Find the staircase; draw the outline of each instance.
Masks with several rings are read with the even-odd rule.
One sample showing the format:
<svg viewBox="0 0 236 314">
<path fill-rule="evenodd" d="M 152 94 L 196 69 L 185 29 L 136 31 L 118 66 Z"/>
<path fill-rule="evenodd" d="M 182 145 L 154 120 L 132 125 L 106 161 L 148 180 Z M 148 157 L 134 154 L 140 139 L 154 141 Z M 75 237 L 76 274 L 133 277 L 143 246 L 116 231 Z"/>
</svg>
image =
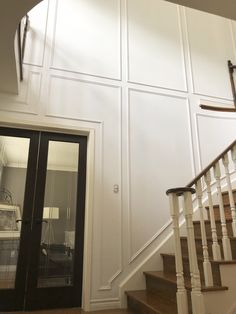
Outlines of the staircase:
<svg viewBox="0 0 236 314">
<path fill-rule="evenodd" d="M 174 231 L 175 251 L 168 254 L 162 254 L 163 264 L 163 271 L 150 271 L 144 272 L 146 280 L 146 290 L 138 291 L 126 291 L 128 307 L 132 313 L 153 314 L 216 314 L 205 307 L 204 300 L 207 296 L 213 292 L 223 292 L 222 297 L 228 292 L 229 287 L 222 285 L 221 265 L 236 265 L 236 247 L 235 218 L 236 190 L 232 190 L 232 174 L 235 174 L 236 166 L 236 140 L 220 155 L 194 180 L 187 187 L 169 190 L 170 204 Z M 180 228 L 179 219 L 180 212 L 179 205 L 179 198 L 183 199 L 183 209 L 186 220 L 185 223 L 187 232 L 180 237 L 180 233 L 183 233 L 183 228 Z M 200 213 L 200 220 L 193 220 L 192 202 L 194 193 L 196 192 L 195 200 L 198 205 L 198 209 Z M 233 172 L 228 170 L 228 154 L 231 152 L 235 168 Z M 214 205 L 215 201 L 213 196 L 212 187 L 215 183 L 218 203 Z M 218 165 L 222 161 L 225 168 L 225 177 L 218 171 L 223 167 Z M 221 185 L 223 185 L 222 178 L 227 182 L 227 188 L 225 192 L 222 192 Z M 203 204 L 204 188 L 208 201 Z M 213 182 L 210 175 L 213 171 L 216 180 Z M 205 179 L 205 187 L 201 187 Z M 196 191 L 192 187 L 196 185 Z"/>
</svg>

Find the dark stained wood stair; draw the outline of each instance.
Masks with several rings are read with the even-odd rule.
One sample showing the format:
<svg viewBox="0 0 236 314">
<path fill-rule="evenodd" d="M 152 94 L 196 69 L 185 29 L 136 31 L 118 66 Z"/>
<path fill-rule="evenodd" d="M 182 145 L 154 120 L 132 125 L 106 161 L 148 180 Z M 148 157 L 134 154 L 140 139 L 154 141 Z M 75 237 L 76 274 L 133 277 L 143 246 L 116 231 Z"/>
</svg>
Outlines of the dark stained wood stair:
<svg viewBox="0 0 236 314">
<path fill-rule="evenodd" d="M 177 314 L 176 293 L 177 289 L 175 263 L 175 256 L 173 253 L 165 254 L 161 254 L 163 262 L 163 271 L 148 271 L 144 272 L 146 280 L 146 290 L 138 291 L 126 291 L 128 305 L 128 309 L 134 313 L 141 314 Z M 203 268 L 203 258 L 200 225 L 200 221 L 194 221 L 194 228 L 196 248 L 201 281 L 201 288 L 202 292 L 219 291 L 223 291 L 228 290 L 228 287 L 221 285 L 220 265 L 225 264 L 236 264 L 236 239 L 233 235 L 232 230 L 232 221 L 228 198 L 228 194 L 224 192 L 222 194 L 226 212 L 227 228 L 231 244 L 233 259 L 232 261 L 213 261 L 211 245 L 212 243 L 210 221 L 206 219 L 205 223 L 209 254 L 209 256 L 213 273 L 213 279 L 214 285 L 211 287 L 206 287 L 204 283 Z M 190 303 L 191 282 L 189 268 L 189 260 L 188 256 L 187 239 L 186 237 L 181 237 L 181 245 L 183 256 L 184 278 L 189 300 L 189 305 Z M 219 245 L 221 246 L 222 255 L 223 257 L 221 224 L 218 215 L 219 211 L 218 206 L 214 206 L 214 209 L 216 217 L 216 225 Z M 236 204 L 236 191 L 234 191 L 234 199 Z M 189 313 L 192 313 L 190 305 Z"/>
</svg>

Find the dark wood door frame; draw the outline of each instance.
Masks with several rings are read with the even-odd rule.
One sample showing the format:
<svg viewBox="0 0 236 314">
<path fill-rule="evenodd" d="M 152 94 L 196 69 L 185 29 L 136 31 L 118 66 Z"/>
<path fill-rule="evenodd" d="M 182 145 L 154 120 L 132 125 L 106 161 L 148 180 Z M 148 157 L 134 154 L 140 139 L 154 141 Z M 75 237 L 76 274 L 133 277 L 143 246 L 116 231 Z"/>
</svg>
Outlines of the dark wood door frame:
<svg viewBox="0 0 236 314">
<path fill-rule="evenodd" d="M 22 241 L 20 241 L 19 253 L 17 265 L 16 277 L 15 288 L 14 290 L 2 289 L 0 291 L 0 310 L 13 310 L 22 309 L 24 306 L 24 299 L 25 285 L 28 263 L 27 264 L 29 253 L 29 246 L 22 245 L 26 241 L 28 242 L 30 238 L 32 215 L 33 202 L 35 190 L 35 184 L 34 173 L 36 172 L 38 155 L 39 132 L 35 131 L 20 130 L 11 128 L 0 127 L 0 135 L 5 136 L 9 136 L 23 138 L 29 138 L 30 142 L 29 150 L 29 154 L 27 167 L 26 182 L 24 200 L 24 207 L 22 220 L 21 237 Z"/>
<path fill-rule="evenodd" d="M 72 135 L 35 131 L 29 131 L 0 127 L 0 135 L 24 137 L 30 138 L 29 156 L 26 180 L 24 207 L 24 213 L 22 219 L 22 226 L 20 246 L 16 277 L 16 285 L 15 290 L 0 290 L 0 298 L 5 301 L 0 303 L 0 310 L 12 310 L 25 309 L 29 310 L 58 307 L 62 307 L 81 306 L 82 290 L 83 264 L 84 229 L 85 207 L 86 179 L 87 143 L 87 136 Z M 78 159 L 79 172 L 77 184 L 77 204 L 76 229 L 81 231 L 76 233 L 75 244 L 75 252 L 80 252 L 75 255 L 73 270 L 74 277 L 72 286 L 47 288 L 37 288 L 37 274 L 39 259 L 39 250 L 41 235 L 43 208 L 46 173 L 48 146 L 49 140 L 64 142 L 79 143 L 79 161 Z M 35 178 L 36 173 L 40 174 Z"/>
</svg>

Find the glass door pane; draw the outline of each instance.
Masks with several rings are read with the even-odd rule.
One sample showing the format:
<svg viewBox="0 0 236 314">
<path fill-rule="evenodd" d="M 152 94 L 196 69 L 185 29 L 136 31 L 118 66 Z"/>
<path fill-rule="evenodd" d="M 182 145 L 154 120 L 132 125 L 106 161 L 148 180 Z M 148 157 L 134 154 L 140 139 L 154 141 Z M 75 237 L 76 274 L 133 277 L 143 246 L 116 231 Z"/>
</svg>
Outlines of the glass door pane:
<svg viewBox="0 0 236 314">
<path fill-rule="evenodd" d="M 38 288 L 54 287 L 71 286 L 73 282 L 73 267 L 75 239 L 77 198 L 77 185 L 78 173 L 79 151 L 79 144 L 66 142 L 54 141 L 50 140 L 48 144 L 48 150 L 47 165 L 42 224 L 42 228 L 39 255 L 38 275 L 37 284 Z"/>
<path fill-rule="evenodd" d="M 30 139 L 28 138 L 15 137 L 11 136 L 0 136 L 0 289 L 15 289 L 15 284 L 20 240 L 21 226 L 21 221 L 23 214 L 26 178 L 29 150 Z"/>
</svg>

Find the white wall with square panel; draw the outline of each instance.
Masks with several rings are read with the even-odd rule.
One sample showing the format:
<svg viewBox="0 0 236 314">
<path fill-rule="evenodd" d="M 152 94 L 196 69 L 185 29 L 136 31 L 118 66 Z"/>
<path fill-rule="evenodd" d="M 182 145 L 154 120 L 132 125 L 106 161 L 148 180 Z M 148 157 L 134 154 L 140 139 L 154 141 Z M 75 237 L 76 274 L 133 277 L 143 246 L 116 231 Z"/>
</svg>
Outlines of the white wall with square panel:
<svg viewBox="0 0 236 314">
<path fill-rule="evenodd" d="M 63 128 L 90 129 L 95 131 L 93 186 L 92 204 L 91 291 L 87 291 L 92 309 L 119 307 L 121 298 L 119 287 L 161 242 L 161 237 L 168 228 L 170 219 L 166 189 L 186 184 L 224 148 L 235 139 L 236 114 L 205 112 L 199 108 L 200 102 L 209 101 L 232 105 L 232 97 L 227 69 L 227 60 L 236 61 L 236 51 L 235 47 L 236 23 L 223 18 L 178 6 L 161 0 L 44 0 L 29 13 L 30 26 L 28 31 L 24 63 L 24 81 L 19 95 L 0 94 L 0 120 L 34 125 L 55 124 Z M 118 194 L 114 192 L 114 184 L 119 186 Z"/>
</svg>

